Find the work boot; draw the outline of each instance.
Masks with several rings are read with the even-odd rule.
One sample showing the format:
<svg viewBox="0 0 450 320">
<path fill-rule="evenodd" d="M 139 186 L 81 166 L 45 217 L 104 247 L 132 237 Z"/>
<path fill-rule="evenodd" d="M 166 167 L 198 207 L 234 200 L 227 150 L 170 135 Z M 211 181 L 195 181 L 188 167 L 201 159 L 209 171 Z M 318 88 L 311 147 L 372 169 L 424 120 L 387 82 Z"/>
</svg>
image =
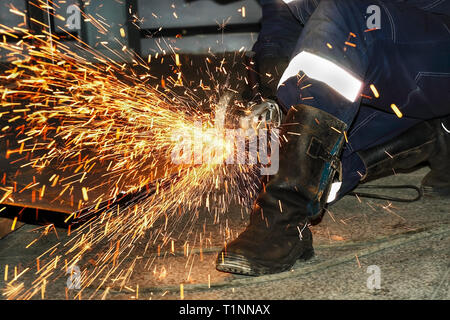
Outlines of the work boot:
<svg viewBox="0 0 450 320">
<path fill-rule="evenodd" d="M 450 116 L 441 120 L 433 120 L 432 122 L 436 130 L 436 139 L 435 150 L 428 160 L 431 170 L 423 179 L 421 183 L 421 186 L 424 196 L 431 197 L 450 197 Z"/>
<path fill-rule="evenodd" d="M 357 152 L 366 167 L 366 174 L 362 177 L 361 182 L 381 177 L 393 173 L 397 170 L 406 170 L 411 169 L 422 163 L 426 162 L 430 163 L 431 171 L 423 178 L 421 186 L 424 196 L 442 195 L 450 196 L 450 133 L 446 130 L 450 125 L 450 117 L 446 118 L 426 121 L 418 124 L 388 142 L 373 147 L 368 150 Z"/>
<path fill-rule="evenodd" d="M 280 132 L 288 141 L 281 144 L 279 160 L 279 170 L 277 174 L 271 177 L 258 197 L 250 217 L 250 222 L 246 229 L 238 238 L 231 242 L 219 253 L 216 263 L 216 268 L 220 271 L 255 276 L 281 272 L 289 269 L 299 259 L 307 260 L 313 256 L 312 234 L 308 227 L 308 220 L 320 214 L 325 204 L 332 180 L 340 169 L 340 163 L 339 159 L 343 144 L 344 138 L 343 134 L 346 127 L 345 123 L 324 111 L 305 105 L 298 105 L 291 108 L 288 113 Z"/>
</svg>

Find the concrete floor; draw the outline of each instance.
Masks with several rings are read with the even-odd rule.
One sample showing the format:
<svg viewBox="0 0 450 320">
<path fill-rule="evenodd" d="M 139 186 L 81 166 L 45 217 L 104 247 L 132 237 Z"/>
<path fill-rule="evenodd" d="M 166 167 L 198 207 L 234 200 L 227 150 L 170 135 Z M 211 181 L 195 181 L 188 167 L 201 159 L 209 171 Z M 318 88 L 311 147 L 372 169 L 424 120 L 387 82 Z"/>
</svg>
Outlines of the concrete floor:
<svg viewBox="0 0 450 320">
<path fill-rule="evenodd" d="M 207 221 L 206 229 L 213 234 L 210 246 L 203 249 L 201 256 L 197 247 L 186 257 L 178 244 L 175 254 L 157 256 L 150 249 L 136 264 L 128 285 L 122 288 L 113 282 L 106 283 L 97 290 L 98 282 L 82 290 L 81 299 L 180 299 L 180 284 L 183 284 L 183 299 L 401 299 L 431 299 L 448 300 L 450 296 L 449 284 L 450 276 L 450 199 L 425 199 L 412 203 L 393 203 L 383 200 L 358 199 L 352 196 L 347 196 L 331 207 L 322 222 L 313 228 L 316 256 L 308 262 L 299 262 L 289 271 L 273 275 L 258 277 L 248 277 L 225 274 L 215 270 L 214 264 L 216 253 L 222 246 L 221 225 L 200 217 L 194 228 L 206 228 L 203 224 Z M 5 265 L 18 266 L 18 273 L 29 265 L 33 265 L 37 256 L 55 244 L 67 240 L 64 230 L 58 230 L 58 239 L 53 232 L 29 247 L 25 248 L 36 236 L 36 226 L 26 224 L 0 240 L 0 287 L 5 288 L 4 273 Z M 63 274 L 49 285 L 45 292 L 45 299 L 60 299 L 73 298 L 79 290 L 66 290 L 67 276 Z M 424 168 L 410 173 L 391 176 L 374 181 L 370 184 L 418 184 L 428 169 Z M 237 206 L 227 214 L 233 236 L 239 233 L 244 227 L 247 219 Z M 20 278 L 26 285 L 34 280 L 32 273 Z M 376 285 L 374 270 L 380 273 L 379 289 Z M 105 248 L 93 248 L 91 256 Z M 139 245 L 145 246 L 145 238 Z M 166 270 L 163 278 L 161 270 Z M 147 263 L 152 257 L 152 264 Z M 41 298 L 40 293 L 34 298 Z"/>
<path fill-rule="evenodd" d="M 136 244 L 135 254 L 124 258 L 124 269 L 134 264 L 133 271 L 126 286 L 120 286 L 118 279 L 97 279 L 91 285 L 80 290 L 68 290 L 67 285 L 68 274 L 61 272 L 46 286 L 45 294 L 38 292 L 33 299 L 73 299 L 181 299 L 181 283 L 184 299 L 417 299 L 449 299 L 450 261 L 450 199 L 425 199 L 412 203 L 398 203 L 347 196 L 331 207 L 321 223 L 313 228 L 316 256 L 308 262 L 298 263 L 289 271 L 274 275 L 258 277 L 248 277 L 225 274 L 215 270 L 216 255 L 226 241 L 230 241 L 244 229 L 248 218 L 238 205 L 233 205 L 225 216 L 220 216 L 220 223 L 214 223 L 214 217 L 208 212 L 200 212 L 193 225 L 180 223 L 174 232 L 175 252 L 164 251 L 159 256 L 154 245 L 147 246 L 149 238 L 143 237 Z M 52 230 L 48 235 L 41 237 L 43 229 L 35 225 L 17 223 L 15 231 L 0 239 L 0 290 L 4 290 L 10 281 L 28 267 L 36 267 L 36 258 L 57 244 L 64 244 L 70 239 L 65 229 Z M 369 184 L 418 184 L 429 168 L 423 168 L 407 174 L 399 174 L 374 181 Z M 195 60 L 182 60 L 184 66 L 192 71 L 184 70 L 188 85 L 196 86 L 199 79 L 210 73 L 205 71 L 204 56 Z M 227 59 L 230 72 L 237 75 L 237 83 L 243 84 L 242 77 L 246 74 L 240 57 L 233 55 Z M 92 247 L 80 263 L 81 267 L 90 270 L 95 267 L 95 257 L 111 245 Z M 33 272 L 26 272 L 14 284 L 22 283 L 27 289 L 37 277 Z M 208 237 L 201 248 L 194 243 L 199 229 Z M 7 233 L 11 227 L 11 220 L 0 218 L 0 232 Z M 171 66 L 155 65 L 152 70 L 156 73 L 166 74 L 171 72 Z M 218 83 L 224 82 L 226 77 L 222 73 L 209 84 L 213 88 Z M 373 287 L 377 273 L 372 270 L 379 271 L 379 289 Z M 387 191 L 390 196 L 401 196 L 400 191 Z M 5 269 L 8 265 L 7 280 L 5 282 Z M 241 90 L 242 86 L 235 85 L 233 89 Z M 222 62 L 221 57 L 217 57 L 218 64 Z M 7 295 L 0 295 L 0 299 L 5 299 Z M 186 243 L 192 244 L 188 251 Z M 208 96 L 201 98 L 207 102 Z M 192 216 L 188 211 L 187 218 Z"/>
</svg>

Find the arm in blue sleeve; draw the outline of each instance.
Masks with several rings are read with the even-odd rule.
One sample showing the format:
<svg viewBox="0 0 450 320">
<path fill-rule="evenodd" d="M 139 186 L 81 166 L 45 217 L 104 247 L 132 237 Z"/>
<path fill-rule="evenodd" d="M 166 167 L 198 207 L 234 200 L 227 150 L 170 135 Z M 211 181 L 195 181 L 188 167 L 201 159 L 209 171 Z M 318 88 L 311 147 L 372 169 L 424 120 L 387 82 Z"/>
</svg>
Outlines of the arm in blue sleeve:
<svg viewBox="0 0 450 320">
<path fill-rule="evenodd" d="M 253 51 L 255 52 L 257 61 L 269 57 L 279 57 L 290 58 L 303 28 L 301 22 L 294 17 L 289 8 L 282 0 L 259 0 L 262 10 L 261 30 L 258 37 L 257 41 L 253 47 Z"/>
</svg>

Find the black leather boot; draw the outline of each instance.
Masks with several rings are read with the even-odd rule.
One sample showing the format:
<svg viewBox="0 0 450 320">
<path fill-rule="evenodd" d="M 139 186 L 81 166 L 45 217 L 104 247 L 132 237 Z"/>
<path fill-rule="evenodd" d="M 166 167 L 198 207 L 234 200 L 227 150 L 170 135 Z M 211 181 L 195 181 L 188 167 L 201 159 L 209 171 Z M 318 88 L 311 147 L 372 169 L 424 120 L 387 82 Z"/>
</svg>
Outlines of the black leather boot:
<svg viewBox="0 0 450 320">
<path fill-rule="evenodd" d="M 279 172 L 271 178 L 257 199 L 250 218 L 250 222 L 245 231 L 236 239 L 227 245 L 218 255 L 216 265 L 217 270 L 227 272 L 254 276 L 282 272 L 292 267 L 296 260 L 301 259 L 307 260 L 313 256 L 312 235 L 308 227 L 308 219 L 319 215 L 326 202 L 331 183 L 336 173 L 340 168 L 339 156 L 343 146 L 345 125 L 342 121 L 323 111 L 306 105 L 298 105 L 291 108 L 285 120 L 280 133 L 287 139 L 286 143 L 282 140 L 279 158 Z"/>
<path fill-rule="evenodd" d="M 365 164 L 366 172 L 364 176 L 361 180 L 363 182 L 384 176 L 393 173 L 397 170 L 406 170 L 411 169 L 422 163 L 426 162 L 430 163 L 431 171 L 423 178 L 421 186 L 424 196 L 433 196 L 437 195 L 446 196 L 450 196 L 450 135 L 446 130 L 450 125 L 450 116 L 449 118 L 432 120 L 420 123 L 391 140 L 383 144 L 371 148 L 367 150 L 358 152 L 358 154 Z"/>
<path fill-rule="evenodd" d="M 428 160 L 434 152 L 436 143 L 436 130 L 430 122 L 422 122 L 409 129 L 400 135 L 385 143 L 373 147 L 363 151 L 357 152 L 365 166 L 365 175 L 362 177 L 361 182 L 378 178 L 388 175 L 394 174 L 396 170 L 406 170 L 411 169 L 420 164 Z"/>
<path fill-rule="evenodd" d="M 437 196 L 442 197 L 450 197 L 450 117 L 432 121 L 433 124 L 436 130 L 436 146 L 434 152 L 428 160 L 431 170 L 423 179 L 421 185 L 424 196 L 433 197 Z"/>
</svg>

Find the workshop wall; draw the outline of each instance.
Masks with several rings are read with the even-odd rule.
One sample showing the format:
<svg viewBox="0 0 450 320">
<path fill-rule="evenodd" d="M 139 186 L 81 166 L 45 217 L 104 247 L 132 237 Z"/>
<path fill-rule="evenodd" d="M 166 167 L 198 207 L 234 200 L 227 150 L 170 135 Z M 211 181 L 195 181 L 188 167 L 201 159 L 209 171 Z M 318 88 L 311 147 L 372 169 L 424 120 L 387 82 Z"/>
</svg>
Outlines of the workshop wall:
<svg viewBox="0 0 450 320">
<path fill-rule="evenodd" d="M 43 12 L 32 5 L 35 0 L 9 0 L 0 2 L 0 41 L 18 41 L 22 35 L 19 29 L 12 32 L 1 25 L 11 28 L 18 26 L 36 32 L 42 31 L 42 25 L 35 23 L 33 19 L 50 26 L 49 31 L 59 36 L 65 44 L 77 50 L 74 37 L 80 37 L 85 43 L 116 60 L 121 60 L 116 56 L 111 56 L 108 50 L 104 48 L 105 42 L 111 49 L 120 49 L 122 42 L 142 56 L 159 53 L 164 54 L 180 53 L 199 54 L 250 50 L 257 37 L 261 15 L 261 9 L 257 0 L 173 0 L 169 1 L 151 0 L 53 0 L 54 5 L 50 2 L 51 14 Z M 89 23 L 86 23 L 82 12 L 98 19 L 108 32 L 102 34 Z M 5 50 L 0 49 L 0 61 L 4 62 L 12 59 Z M 17 10 L 26 13 L 25 17 L 13 12 Z"/>
<path fill-rule="evenodd" d="M 146 55 L 154 52 L 160 52 L 175 47 L 185 53 L 199 53 L 232 51 L 250 49 L 256 40 L 261 14 L 261 8 L 256 0 L 230 1 L 199 0 L 195 1 L 178 0 L 170 1 L 154 1 L 138 0 L 139 15 L 144 18 L 141 25 L 145 31 L 145 36 L 149 37 L 153 36 L 164 38 L 145 38 L 141 40 L 142 53 Z M 164 27 L 161 31 L 157 31 L 160 27 Z"/>
</svg>

